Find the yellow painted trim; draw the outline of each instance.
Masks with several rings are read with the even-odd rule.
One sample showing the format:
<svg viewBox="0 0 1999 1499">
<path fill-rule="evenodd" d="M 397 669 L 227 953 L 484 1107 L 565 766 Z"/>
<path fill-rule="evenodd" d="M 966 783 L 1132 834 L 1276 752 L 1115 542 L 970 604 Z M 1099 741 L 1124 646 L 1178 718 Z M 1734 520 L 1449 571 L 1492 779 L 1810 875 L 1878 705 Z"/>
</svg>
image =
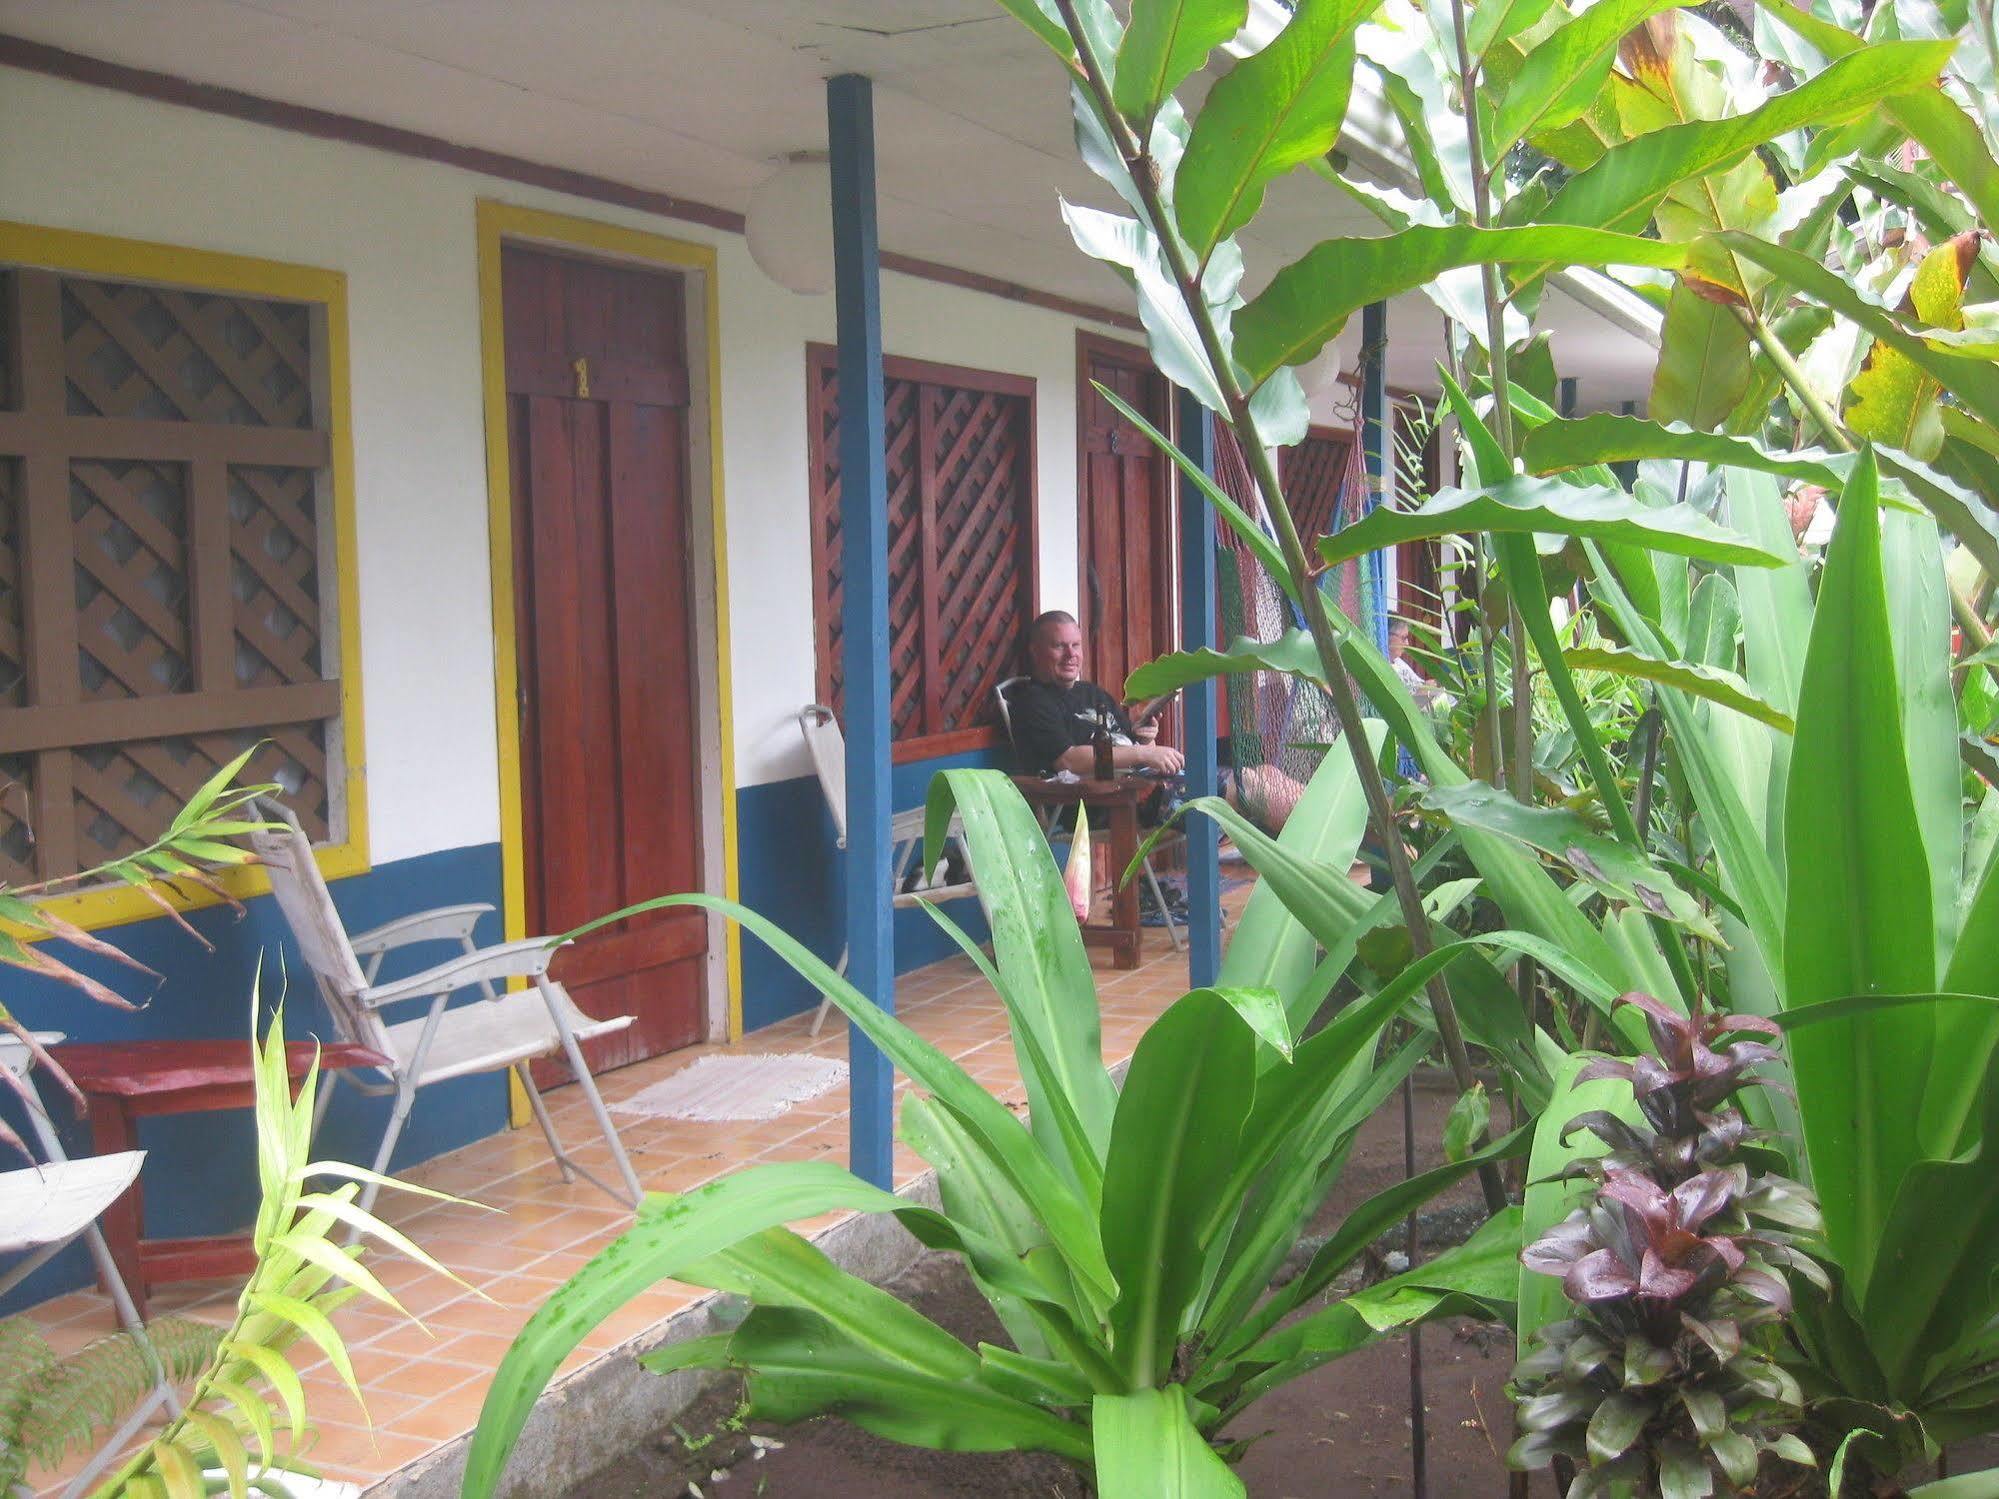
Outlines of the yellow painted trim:
<svg viewBox="0 0 1999 1499">
<path fill-rule="evenodd" d="M 325 313 L 330 476 L 333 498 L 347 838 L 314 851 L 324 876 L 330 880 L 366 872 L 370 868 L 364 747 L 346 277 L 339 271 L 66 230 L 0 221 L 0 262 L 320 305 Z M 158 915 L 158 904 L 138 890 L 117 887 L 77 892 L 44 903 L 49 912 L 88 928 L 110 926 Z M 269 891 L 269 880 L 260 870 L 246 867 L 223 872 L 218 883 L 240 900 Z M 187 896 L 161 891 L 179 910 L 218 904 L 218 897 L 198 890 Z"/>
<path fill-rule="evenodd" d="M 506 405 L 501 250 L 507 240 L 592 251 L 613 258 L 699 270 L 705 295 L 711 548 L 713 553 L 721 828 L 724 895 L 735 900 L 739 887 L 730 629 L 721 404 L 720 320 L 716 249 L 710 246 L 581 218 L 481 198 L 476 209 L 482 384 L 485 423 L 505 934 L 510 940 L 527 936 L 520 746 L 516 704 L 519 681 L 516 641 L 510 456 Z M 730 1040 L 742 1034 L 740 933 L 731 922 L 726 925 L 725 975 Z M 510 1071 L 511 1116 L 517 1127 L 529 1118 L 524 1090 Z"/>
</svg>

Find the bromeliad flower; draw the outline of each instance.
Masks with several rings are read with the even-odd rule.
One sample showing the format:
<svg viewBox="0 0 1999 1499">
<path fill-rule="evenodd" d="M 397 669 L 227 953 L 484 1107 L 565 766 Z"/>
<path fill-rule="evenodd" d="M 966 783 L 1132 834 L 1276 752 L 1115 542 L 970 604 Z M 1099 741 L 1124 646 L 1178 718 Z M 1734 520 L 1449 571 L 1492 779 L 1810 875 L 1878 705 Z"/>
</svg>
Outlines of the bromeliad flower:
<svg viewBox="0 0 1999 1499">
<path fill-rule="evenodd" d="M 1633 990 L 1615 1001 L 1642 1009 L 1657 1054 L 1627 1060 L 1607 1058 L 1591 1062 L 1579 1073 L 1579 1082 L 1613 1076 L 1631 1082 L 1638 1106 L 1660 1132 L 1677 1137 L 1695 1134 L 1701 1117 L 1746 1085 L 1764 1081 L 1747 1077 L 1749 1068 L 1778 1059 L 1777 1049 L 1759 1041 L 1737 1040 L 1721 1046 L 1722 1037 L 1744 1033 L 1780 1035 L 1778 1027 L 1762 1017 L 1704 1011 L 1692 1016 L 1681 1014 L 1651 995 Z"/>
<path fill-rule="evenodd" d="M 1087 922 L 1092 902 L 1091 841 L 1085 806 L 1079 802 L 1077 806 L 1077 822 L 1064 874 L 1064 881 L 1073 911 L 1079 923 Z"/>
</svg>

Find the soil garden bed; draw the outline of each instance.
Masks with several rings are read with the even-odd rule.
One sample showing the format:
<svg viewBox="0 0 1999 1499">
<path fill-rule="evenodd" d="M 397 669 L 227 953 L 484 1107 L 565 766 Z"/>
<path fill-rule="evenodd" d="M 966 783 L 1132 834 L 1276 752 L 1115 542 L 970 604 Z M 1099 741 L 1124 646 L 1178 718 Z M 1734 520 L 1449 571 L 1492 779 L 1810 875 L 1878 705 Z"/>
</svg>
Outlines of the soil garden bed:
<svg viewBox="0 0 1999 1499">
<path fill-rule="evenodd" d="M 741 1381 L 730 1381 L 706 1395 L 651 1441 L 572 1489 L 572 1499 L 669 1499 L 697 1487 L 709 1499 L 1078 1499 L 1085 1490 L 1061 1462 L 1036 1455 L 936 1453 L 884 1441 L 834 1418 L 779 1428 L 740 1419 Z M 1238 1468 L 1253 1499 L 1406 1494 L 1410 1492 L 1407 1343 L 1399 1338 L 1327 1366 L 1266 1397 L 1246 1414 L 1235 1434 L 1263 1433 Z M 1503 1330 L 1441 1325 L 1423 1333 L 1431 1499 L 1489 1499 L 1506 1488 L 1499 1457 L 1510 1422 L 1502 1387 L 1512 1365 L 1512 1340 Z M 953 1258 L 927 1254 L 888 1288 L 967 1342 L 1005 1340 L 997 1321 Z M 1341 1181 L 1315 1226 L 1323 1233 L 1354 1206 L 1403 1175 L 1401 1110 L 1391 1104 L 1364 1125 Z M 1423 1221 L 1423 1236 L 1434 1246 L 1461 1239 L 1481 1218 L 1475 1184 L 1445 1197 Z M 1436 1165 L 1450 1092 L 1424 1086 L 1417 1090 L 1418 1166 Z"/>
</svg>

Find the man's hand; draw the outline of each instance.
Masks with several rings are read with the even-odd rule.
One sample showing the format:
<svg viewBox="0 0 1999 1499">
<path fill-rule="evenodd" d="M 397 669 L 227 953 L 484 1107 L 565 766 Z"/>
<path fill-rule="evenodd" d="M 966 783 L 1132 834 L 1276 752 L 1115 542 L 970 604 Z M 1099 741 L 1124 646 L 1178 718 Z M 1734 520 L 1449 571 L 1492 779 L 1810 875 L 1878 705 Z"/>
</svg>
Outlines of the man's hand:
<svg viewBox="0 0 1999 1499">
<path fill-rule="evenodd" d="M 1136 747 L 1140 763 L 1148 768 L 1163 774 L 1177 774 L 1184 768 L 1184 754 L 1174 747 L 1147 742 Z"/>
</svg>

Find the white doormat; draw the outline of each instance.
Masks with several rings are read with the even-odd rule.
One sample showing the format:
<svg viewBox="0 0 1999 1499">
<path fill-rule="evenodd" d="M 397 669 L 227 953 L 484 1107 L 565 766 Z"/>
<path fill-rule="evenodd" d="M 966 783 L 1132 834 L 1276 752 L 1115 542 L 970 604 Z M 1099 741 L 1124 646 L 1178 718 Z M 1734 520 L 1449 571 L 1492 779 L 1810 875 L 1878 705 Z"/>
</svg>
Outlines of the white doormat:
<svg viewBox="0 0 1999 1499">
<path fill-rule="evenodd" d="M 804 1054 L 769 1054 L 765 1055 L 712 1055 L 700 1058 L 672 1076 L 651 1085 L 626 1100 L 610 1105 L 615 1112 L 705 1122 L 769 1120 L 780 1116 L 797 1103 L 816 1097 L 846 1082 L 848 1071 L 846 1062 Z"/>
</svg>

